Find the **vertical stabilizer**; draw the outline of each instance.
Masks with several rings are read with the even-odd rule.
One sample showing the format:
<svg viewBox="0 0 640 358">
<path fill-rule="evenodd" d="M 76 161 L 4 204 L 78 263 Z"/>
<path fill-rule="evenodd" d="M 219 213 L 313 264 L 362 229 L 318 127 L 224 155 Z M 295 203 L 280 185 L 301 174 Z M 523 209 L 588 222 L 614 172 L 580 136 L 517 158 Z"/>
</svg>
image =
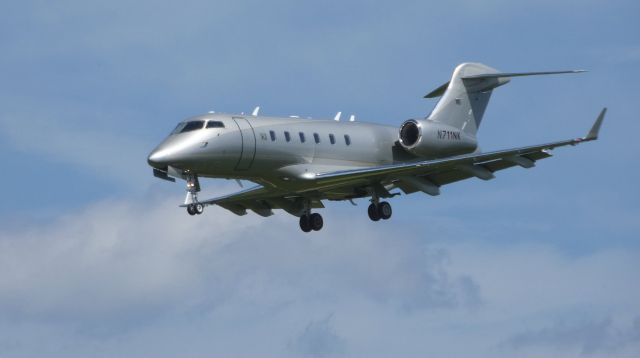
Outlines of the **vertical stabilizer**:
<svg viewBox="0 0 640 358">
<path fill-rule="evenodd" d="M 443 123 L 459 129 L 468 134 L 475 136 L 494 88 L 509 82 L 508 78 L 504 77 L 480 78 L 475 78 L 471 76 L 497 74 L 497 70 L 479 63 L 463 63 L 456 67 L 450 81 L 424 97 L 430 98 L 442 96 L 437 104 L 427 119 Z"/>
<path fill-rule="evenodd" d="M 585 70 L 554 71 L 534 72 L 502 73 L 491 67 L 478 63 L 463 63 L 456 67 L 450 80 L 425 96 L 427 98 L 441 97 L 433 110 L 426 119 L 446 124 L 459 129 L 469 135 L 475 136 L 481 122 L 493 89 L 509 82 L 512 77 L 573 73 L 581 73 Z"/>
</svg>

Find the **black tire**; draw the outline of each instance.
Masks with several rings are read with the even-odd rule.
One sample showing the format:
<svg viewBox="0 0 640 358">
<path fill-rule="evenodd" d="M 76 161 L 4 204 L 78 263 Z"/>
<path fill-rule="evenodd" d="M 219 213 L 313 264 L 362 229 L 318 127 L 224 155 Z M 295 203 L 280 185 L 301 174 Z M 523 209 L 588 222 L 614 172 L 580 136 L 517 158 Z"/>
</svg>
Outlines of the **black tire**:
<svg viewBox="0 0 640 358">
<path fill-rule="evenodd" d="M 323 220 L 322 216 L 318 213 L 314 213 L 309 216 L 309 220 L 310 226 L 312 230 L 317 231 L 321 230 L 323 226 Z"/>
<path fill-rule="evenodd" d="M 196 203 L 198 204 L 194 204 L 194 209 L 195 213 L 199 215 L 203 213 L 204 209 L 204 205 L 200 203 Z"/>
<path fill-rule="evenodd" d="M 387 202 L 382 201 L 384 202 L 380 202 L 378 206 L 378 210 L 380 218 L 385 220 L 389 219 L 392 215 L 392 209 L 391 205 Z"/>
<path fill-rule="evenodd" d="M 371 220 L 375 222 L 380 220 L 380 215 L 377 206 L 373 203 L 369 205 L 368 210 L 368 215 Z"/>
<path fill-rule="evenodd" d="M 193 204 L 191 204 L 187 206 L 187 210 L 188 214 L 192 216 L 197 214 L 196 213 L 195 208 Z"/>
<path fill-rule="evenodd" d="M 301 230 L 306 233 L 310 232 L 312 230 L 310 222 L 310 219 L 308 215 L 302 215 L 299 222 Z"/>
</svg>

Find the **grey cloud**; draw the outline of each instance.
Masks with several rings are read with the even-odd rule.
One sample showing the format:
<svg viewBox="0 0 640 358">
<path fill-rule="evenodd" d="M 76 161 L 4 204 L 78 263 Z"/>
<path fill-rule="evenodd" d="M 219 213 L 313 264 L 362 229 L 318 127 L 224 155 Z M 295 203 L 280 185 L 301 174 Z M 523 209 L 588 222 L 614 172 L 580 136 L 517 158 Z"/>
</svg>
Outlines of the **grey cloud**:
<svg viewBox="0 0 640 358">
<path fill-rule="evenodd" d="M 290 348 L 296 352 L 308 357 L 327 357 L 339 355 L 345 352 L 346 346 L 345 340 L 337 334 L 331 324 L 333 315 L 332 314 L 323 319 L 309 322 L 300 335 L 290 344 Z"/>
<path fill-rule="evenodd" d="M 631 345 L 636 345 L 640 348 L 640 316 L 637 316 L 630 324 L 626 325 L 619 322 L 617 323 L 610 317 L 599 320 L 580 322 L 572 322 L 560 321 L 541 329 L 525 331 L 514 335 L 504 342 L 504 345 L 517 349 L 525 349 L 534 347 L 547 346 L 556 349 L 572 349 L 577 348 L 584 355 L 592 355 L 599 352 L 614 353 Z"/>
</svg>

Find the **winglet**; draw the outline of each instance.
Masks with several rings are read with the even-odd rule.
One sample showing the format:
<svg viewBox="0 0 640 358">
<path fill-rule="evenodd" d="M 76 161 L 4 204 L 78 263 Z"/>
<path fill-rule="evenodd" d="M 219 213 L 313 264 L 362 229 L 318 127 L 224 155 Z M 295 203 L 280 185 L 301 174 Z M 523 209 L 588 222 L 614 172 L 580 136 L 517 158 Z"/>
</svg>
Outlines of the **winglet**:
<svg viewBox="0 0 640 358">
<path fill-rule="evenodd" d="M 259 112 L 260 108 L 260 106 L 256 106 L 258 107 L 255 107 L 252 113 L 252 116 L 257 116 Z"/>
<path fill-rule="evenodd" d="M 607 110 L 606 106 L 605 108 L 603 108 L 586 137 L 584 137 L 584 140 L 596 140 L 598 137 L 601 125 L 605 116 Z"/>
</svg>

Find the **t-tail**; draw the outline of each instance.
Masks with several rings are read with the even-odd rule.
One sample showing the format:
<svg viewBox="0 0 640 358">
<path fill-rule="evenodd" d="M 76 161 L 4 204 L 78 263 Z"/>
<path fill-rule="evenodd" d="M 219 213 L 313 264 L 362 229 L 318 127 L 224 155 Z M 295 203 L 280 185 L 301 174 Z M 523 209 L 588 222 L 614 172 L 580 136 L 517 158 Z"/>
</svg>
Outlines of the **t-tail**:
<svg viewBox="0 0 640 358">
<path fill-rule="evenodd" d="M 457 66 L 453 72 L 452 79 L 423 97 L 428 98 L 441 97 L 435 107 L 426 119 L 445 124 L 457 129 L 470 136 L 475 137 L 481 122 L 493 90 L 498 87 L 508 83 L 512 77 L 586 72 L 582 70 L 514 73 L 502 73 L 495 69 L 480 63 L 464 63 Z"/>
</svg>

